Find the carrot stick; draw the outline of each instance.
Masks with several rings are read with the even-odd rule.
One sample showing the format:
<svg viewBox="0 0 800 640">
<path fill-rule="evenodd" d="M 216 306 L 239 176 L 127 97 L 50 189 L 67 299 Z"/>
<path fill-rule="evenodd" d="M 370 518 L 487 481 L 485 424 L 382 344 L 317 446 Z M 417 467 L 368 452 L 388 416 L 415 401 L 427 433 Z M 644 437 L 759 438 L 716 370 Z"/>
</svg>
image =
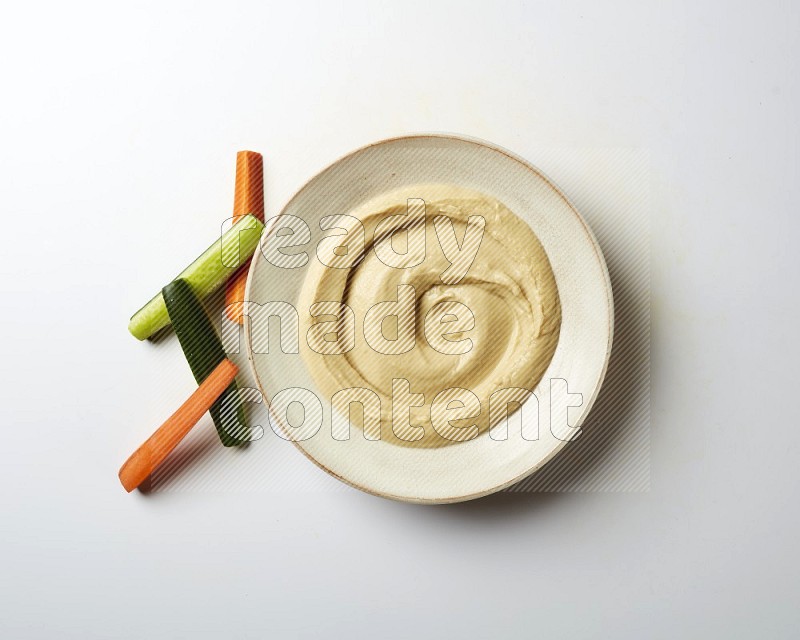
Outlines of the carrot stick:
<svg viewBox="0 0 800 640">
<path fill-rule="evenodd" d="M 233 381 L 238 372 L 238 367 L 228 359 L 222 361 L 170 418 L 165 422 L 128 458 L 119 471 L 119 478 L 126 491 L 130 492 L 141 484 L 166 458 L 171 451 L 175 448 Z"/>
<path fill-rule="evenodd" d="M 237 155 L 236 177 L 233 215 L 236 220 L 245 215 L 251 214 L 263 221 L 264 213 L 263 172 L 263 158 L 261 154 L 251 151 L 239 151 Z"/>
<path fill-rule="evenodd" d="M 235 192 L 234 201 L 234 222 L 244 215 L 251 214 L 264 221 L 263 160 L 262 155 L 252 151 L 239 151 L 237 155 Z M 230 320 L 241 325 L 246 281 L 250 261 L 248 260 L 229 280 L 226 286 L 226 294 L 225 298 L 226 312 Z"/>
</svg>

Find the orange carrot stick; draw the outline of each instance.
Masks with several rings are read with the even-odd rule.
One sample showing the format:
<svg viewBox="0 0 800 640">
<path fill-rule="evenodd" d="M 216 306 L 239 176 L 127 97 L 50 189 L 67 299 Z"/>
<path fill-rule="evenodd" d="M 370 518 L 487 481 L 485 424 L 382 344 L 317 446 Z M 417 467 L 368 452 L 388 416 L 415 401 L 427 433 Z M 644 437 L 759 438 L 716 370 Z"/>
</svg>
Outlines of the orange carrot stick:
<svg viewBox="0 0 800 640">
<path fill-rule="evenodd" d="M 244 215 L 251 214 L 264 221 L 263 160 L 261 154 L 251 151 L 239 151 L 237 155 L 235 192 L 234 201 L 234 222 Z M 230 320 L 241 324 L 246 281 L 249 264 L 249 259 L 229 280 L 226 286 L 225 306 L 227 314 Z"/>
<path fill-rule="evenodd" d="M 119 478 L 126 491 L 130 492 L 137 487 L 159 466 L 228 387 L 238 373 L 238 368 L 231 360 L 224 359 L 169 419 L 165 422 L 128 458 L 119 471 Z"/>
</svg>

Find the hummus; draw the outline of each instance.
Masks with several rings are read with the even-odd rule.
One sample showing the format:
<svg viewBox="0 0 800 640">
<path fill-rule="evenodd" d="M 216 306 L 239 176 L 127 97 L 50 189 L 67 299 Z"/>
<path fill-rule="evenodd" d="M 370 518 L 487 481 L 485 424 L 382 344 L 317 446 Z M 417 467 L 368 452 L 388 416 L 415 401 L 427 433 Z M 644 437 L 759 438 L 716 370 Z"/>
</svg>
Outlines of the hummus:
<svg viewBox="0 0 800 640">
<path fill-rule="evenodd" d="M 497 200 L 477 192 L 450 185 L 420 185 L 389 193 L 345 215 L 322 218 L 321 229 L 331 232 L 317 246 L 317 260 L 312 256 L 299 298 L 301 353 L 313 379 L 332 404 L 334 423 L 349 420 L 369 437 L 405 446 L 437 447 L 475 438 L 507 414 L 490 408 L 491 395 L 503 389 L 534 390 L 550 363 L 558 341 L 561 317 L 557 286 L 545 250 L 529 226 Z"/>
</svg>

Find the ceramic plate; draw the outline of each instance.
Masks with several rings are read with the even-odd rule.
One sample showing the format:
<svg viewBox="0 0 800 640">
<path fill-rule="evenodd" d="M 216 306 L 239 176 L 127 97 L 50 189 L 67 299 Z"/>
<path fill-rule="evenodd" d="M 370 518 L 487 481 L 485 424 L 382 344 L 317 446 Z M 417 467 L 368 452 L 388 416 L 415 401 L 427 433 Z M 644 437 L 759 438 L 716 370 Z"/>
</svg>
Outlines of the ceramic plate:
<svg viewBox="0 0 800 640">
<path fill-rule="evenodd" d="M 437 448 L 419 449 L 368 439 L 354 427 L 348 440 L 338 440 L 332 427 L 330 399 L 320 392 L 282 327 L 279 341 L 277 317 L 265 326 L 247 323 L 245 333 L 249 360 L 261 392 L 269 402 L 273 428 L 296 445 L 311 460 L 328 473 L 361 490 L 392 499 L 426 503 L 454 502 L 479 497 L 509 486 L 543 466 L 580 433 L 580 429 L 596 397 L 606 371 L 613 332 L 613 307 L 610 281 L 601 250 L 585 221 L 555 185 L 529 163 L 496 146 L 472 139 L 440 135 L 421 135 L 384 140 L 352 152 L 313 177 L 286 205 L 279 216 L 293 216 L 304 220 L 310 230 L 308 255 L 315 260 L 314 246 L 331 232 L 321 231 L 319 221 L 324 216 L 346 214 L 389 192 L 407 193 L 409 198 L 417 197 L 412 186 L 439 182 L 475 190 L 500 201 L 530 225 L 544 247 L 555 275 L 562 311 L 562 322 L 557 349 L 533 396 L 518 413 L 526 422 L 526 429 L 514 428 L 516 416 L 509 417 L 506 437 L 492 438 L 488 432 L 468 441 Z M 246 300 L 267 309 L 272 302 L 296 304 L 309 263 L 294 269 L 278 268 L 265 258 L 275 237 L 266 233 L 249 269 Z M 287 389 L 301 389 L 310 402 L 303 408 L 283 402 Z"/>
</svg>

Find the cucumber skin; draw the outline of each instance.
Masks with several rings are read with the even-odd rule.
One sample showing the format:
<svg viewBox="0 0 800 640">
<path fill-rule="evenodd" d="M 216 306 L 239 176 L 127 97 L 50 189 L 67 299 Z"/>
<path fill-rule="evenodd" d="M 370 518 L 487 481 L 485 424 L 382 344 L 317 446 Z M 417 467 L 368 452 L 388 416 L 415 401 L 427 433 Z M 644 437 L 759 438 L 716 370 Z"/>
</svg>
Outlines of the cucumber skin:
<svg viewBox="0 0 800 640">
<path fill-rule="evenodd" d="M 190 283 L 179 278 L 165 286 L 161 292 L 174 329 L 195 379 L 198 384 L 202 383 L 227 356 L 220 339 L 202 303 L 194 293 Z M 215 402 L 209 411 L 223 446 L 237 446 L 249 441 L 250 431 L 246 424 L 243 407 L 238 395 L 238 389 L 235 380 Z M 223 403 L 226 397 L 230 398 L 231 407 L 235 409 L 236 425 L 231 425 L 232 429 L 225 429 L 223 415 Z"/>
<path fill-rule="evenodd" d="M 253 216 L 248 214 L 239 221 L 186 268 L 176 279 L 183 279 L 191 285 L 193 291 L 200 297 L 205 297 L 222 285 L 238 268 L 226 266 L 223 257 L 229 262 L 235 262 L 237 247 L 239 251 L 239 264 L 243 264 L 255 252 L 265 225 Z M 145 340 L 161 329 L 168 326 L 170 321 L 162 293 L 160 292 L 131 317 L 128 327 L 129 332 L 139 340 Z"/>
</svg>

